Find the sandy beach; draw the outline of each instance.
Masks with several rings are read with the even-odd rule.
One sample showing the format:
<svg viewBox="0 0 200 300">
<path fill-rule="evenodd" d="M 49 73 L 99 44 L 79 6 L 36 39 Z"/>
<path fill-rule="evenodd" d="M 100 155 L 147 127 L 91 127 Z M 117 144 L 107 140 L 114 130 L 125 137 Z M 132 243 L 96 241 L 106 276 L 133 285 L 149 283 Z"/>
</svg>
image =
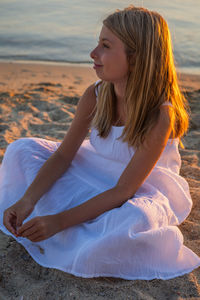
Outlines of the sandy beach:
<svg viewBox="0 0 200 300">
<path fill-rule="evenodd" d="M 87 66 L 52 64 L 1 62 L 0 67 L 0 160 L 1 163 L 7 145 L 18 138 L 25 137 L 40 137 L 61 142 L 75 114 L 77 102 L 87 86 L 97 80 L 94 70 Z M 122 300 L 129 299 L 133 300 L 142 299 L 151 300 L 156 299 L 163 300 L 200 299 L 200 267 L 189 274 L 165 281 L 161 280 L 138 280 L 132 281 L 110 278 L 104 278 L 84 279 L 53 269 L 44 268 L 37 264 L 29 255 L 24 248 L 11 237 L 7 236 L 0 232 L 0 300 L 34 300 L 85 299 L 92 300 L 109 299 Z M 179 227 L 184 237 L 184 244 L 193 250 L 200 257 L 200 132 L 200 75 L 179 74 L 180 86 L 189 102 L 191 110 L 190 128 L 184 140 L 185 149 L 180 149 L 182 160 L 181 175 L 185 177 L 189 184 L 193 202 L 193 209 L 186 221 L 182 223 Z"/>
</svg>

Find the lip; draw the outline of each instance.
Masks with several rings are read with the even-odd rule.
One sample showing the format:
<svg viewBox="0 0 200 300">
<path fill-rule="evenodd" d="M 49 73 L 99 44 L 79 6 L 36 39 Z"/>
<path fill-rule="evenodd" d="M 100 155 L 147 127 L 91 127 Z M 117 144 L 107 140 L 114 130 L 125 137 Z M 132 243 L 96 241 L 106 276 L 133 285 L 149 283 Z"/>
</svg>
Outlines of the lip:
<svg viewBox="0 0 200 300">
<path fill-rule="evenodd" d="M 95 62 L 93 68 L 96 69 L 102 67 L 104 65 L 97 64 Z"/>
</svg>

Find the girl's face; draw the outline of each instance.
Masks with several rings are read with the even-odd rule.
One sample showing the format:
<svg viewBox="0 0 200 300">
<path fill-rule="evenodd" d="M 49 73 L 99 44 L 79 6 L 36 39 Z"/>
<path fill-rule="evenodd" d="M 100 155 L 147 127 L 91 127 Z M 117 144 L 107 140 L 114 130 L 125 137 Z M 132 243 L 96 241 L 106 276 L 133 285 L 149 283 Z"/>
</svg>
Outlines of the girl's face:
<svg viewBox="0 0 200 300">
<path fill-rule="evenodd" d="M 99 38 L 99 42 L 97 46 L 90 54 L 91 57 L 94 61 L 94 65 L 93 67 L 96 71 L 97 76 L 104 81 L 108 81 L 114 83 L 125 82 L 127 81 L 128 73 L 129 68 L 127 58 L 125 51 L 125 47 L 122 41 L 105 26 L 103 25 Z"/>
</svg>

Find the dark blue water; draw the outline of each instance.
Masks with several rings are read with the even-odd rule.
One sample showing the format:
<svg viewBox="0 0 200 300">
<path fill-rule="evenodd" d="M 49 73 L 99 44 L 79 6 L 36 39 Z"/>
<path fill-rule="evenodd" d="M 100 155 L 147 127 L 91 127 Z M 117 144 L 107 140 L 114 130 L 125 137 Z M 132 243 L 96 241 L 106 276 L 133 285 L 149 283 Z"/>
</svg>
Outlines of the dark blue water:
<svg viewBox="0 0 200 300">
<path fill-rule="evenodd" d="M 92 48 L 95 47 L 101 27 L 102 21 L 106 15 L 112 12 L 117 8 L 122 8 L 128 6 L 131 2 L 123 0 L 103 0 L 99 1 L 91 0 L 72 0 L 33 0 L 0 0 L 0 60 L 7 60 L 51 61 L 60 62 L 83 63 L 90 63 L 91 61 L 89 54 Z M 150 0 L 144 1 L 140 0 L 132 2 L 135 6 L 143 6 L 158 11 L 164 16 L 168 23 L 171 31 L 174 53 L 177 66 L 181 71 L 200 74 L 200 36 L 199 32 L 200 26 L 200 0 L 175 0 L 171 1 L 165 0 Z"/>
</svg>

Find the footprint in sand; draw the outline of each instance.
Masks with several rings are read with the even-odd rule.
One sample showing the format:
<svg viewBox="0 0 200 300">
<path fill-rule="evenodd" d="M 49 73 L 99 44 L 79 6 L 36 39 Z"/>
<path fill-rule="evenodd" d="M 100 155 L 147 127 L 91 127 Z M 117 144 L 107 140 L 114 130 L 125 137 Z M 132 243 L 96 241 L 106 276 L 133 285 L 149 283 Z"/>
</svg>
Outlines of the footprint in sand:
<svg viewBox="0 0 200 300">
<path fill-rule="evenodd" d="M 192 130 L 196 130 L 200 129 L 200 116 L 199 112 L 197 113 L 193 113 L 190 121 L 190 129 Z"/>
<path fill-rule="evenodd" d="M 58 83 L 56 84 L 49 82 L 42 82 L 37 85 L 42 86 L 47 86 L 58 87 L 62 87 L 62 84 Z"/>
<path fill-rule="evenodd" d="M 30 70 L 26 69 L 21 69 L 21 72 L 32 72 Z"/>
<path fill-rule="evenodd" d="M 66 110 L 62 108 L 59 108 L 54 110 L 50 112 L 49 111 L 49 116 L 53 122 L 54 121 L 61 122 L 68 119 L 70 116 L 70 115 Z"/>
<path fill-rule="evenodd" d="M 6 98 L 10 97 L 10 93 L 6 92 L 2 92 L 1 94 L 0 92 L 0 103 L 3 103 L 4 101 L 3 97 L 4 98 Z"/>
<path fill-rule="evenodd" d="M 36 99 L 33 99 L 32 104 L 35 107 L 40 111 L 44 111 L 48 112 L 57 108 L 56 105 L 57 104 L 49 103 L 49 102 Z"/>
<path fill-rule="evenodd" d="M 64 96 L 59 99 L 60 100 L 64 102 L 64 103 L 77 105 L 78 101 L 79 101 L 79 97 L 74 97 Z"/>
<path fill-rule="evenodd" d="M 35 124 L 31 122 L 29 124 L 29 129 L 33 131 L 35 133 L 41 132 L 45 133 L 49 133 L 56 130 L 66 130 L 66 123 L 59 124 L 55 124 L 54 122 L 54 124 L 50 123 L 46 124 Z"/>
<path fill-rule="evenodd" d="M 8 125 L 0 124 L 0 132 L 4 131 L 10 128 L 9 127 Z"/>
<path fill-rule="evenodd" d="M 51 92 L 51 90 L 46 87 L 41 87 L 33 89 L 33 91 L 46 92 Z"/>
<path fill-rule="evenodd" d="M 82 77 L 78 76 L 75 77 L 76 81 L 75 79 L 74 84 L 79 84 L 83 81 Z"/>
</svg>

